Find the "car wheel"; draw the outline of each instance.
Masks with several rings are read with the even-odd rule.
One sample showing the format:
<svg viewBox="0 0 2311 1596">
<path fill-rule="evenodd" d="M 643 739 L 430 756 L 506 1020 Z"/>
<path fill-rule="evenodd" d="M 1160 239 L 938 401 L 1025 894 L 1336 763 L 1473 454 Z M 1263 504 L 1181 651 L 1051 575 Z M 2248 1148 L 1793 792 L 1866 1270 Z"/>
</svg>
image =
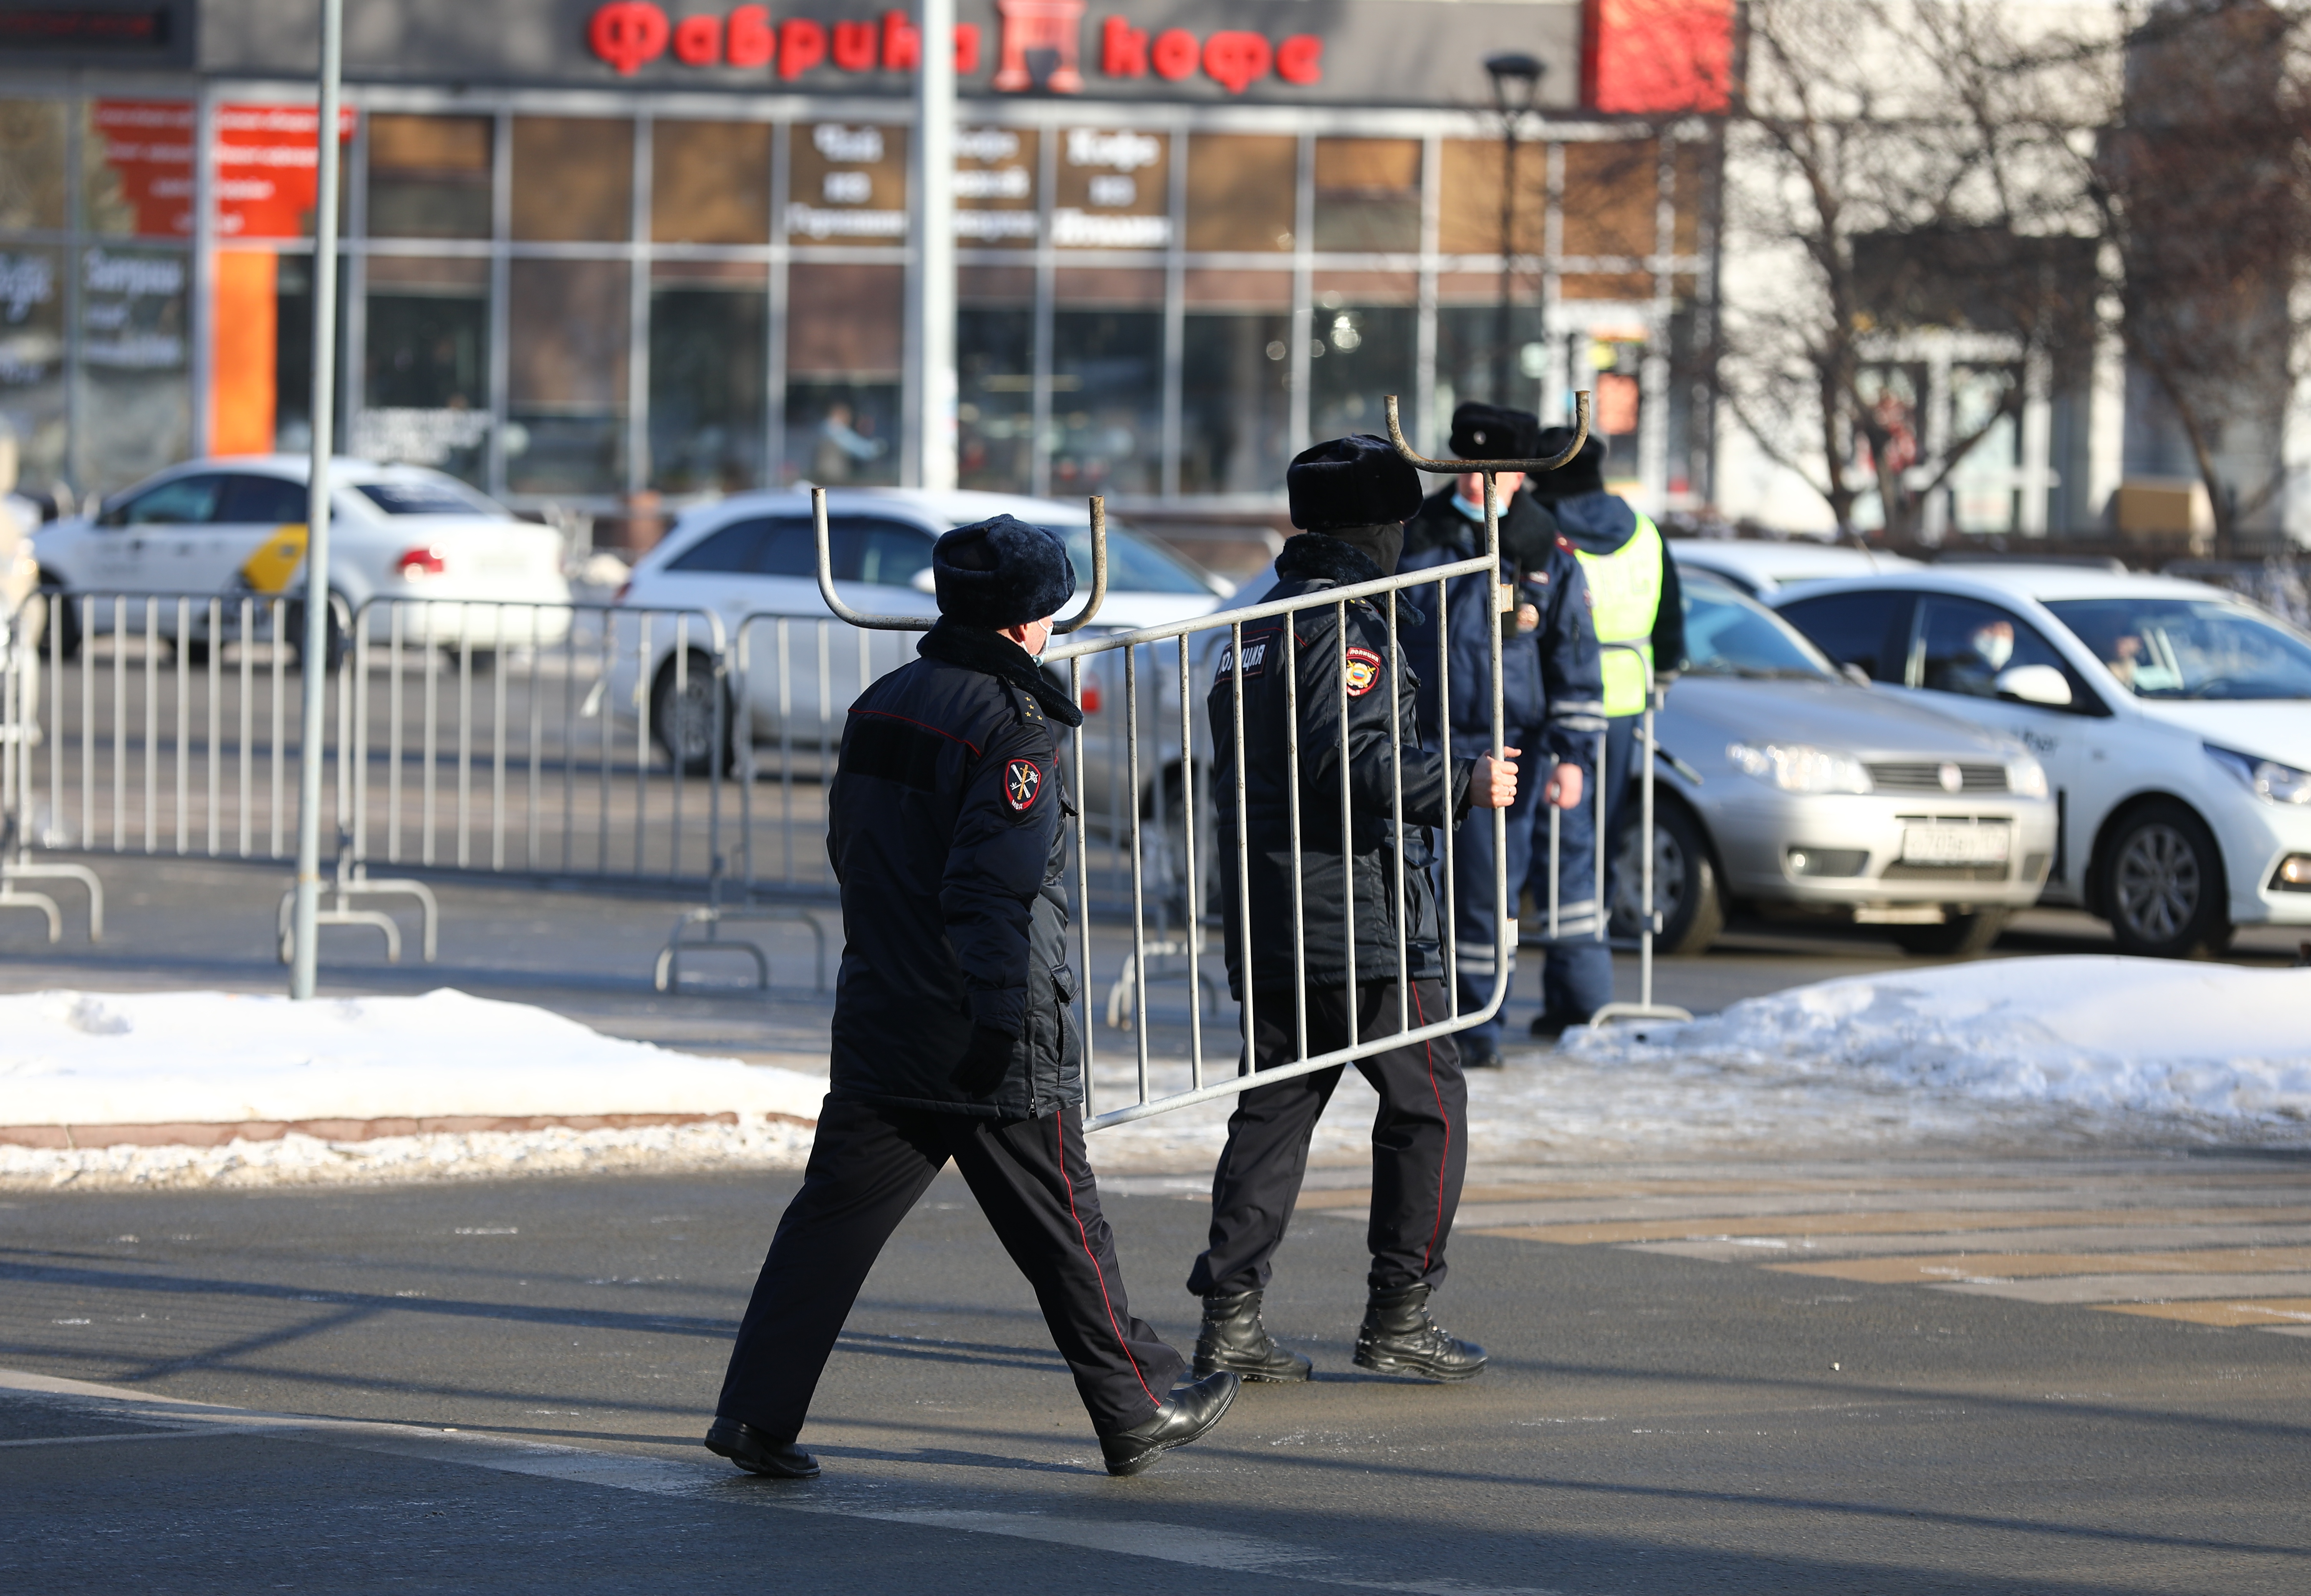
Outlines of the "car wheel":
<svg viewBox="0 0 2311 1596">
<path fill-rule="evenodd" d="M 78 658 L 82 641 L 80 604 L 62 582 L 47 571 L 41 571 L 39 593 L 44 598 L 60 598 L 63 602 L 50 606 L 50 617 L 57 624 L 60 656 L 66 660 Z"/>
<path fill-rule="evenodd" d="M 1698 820 L 1681 803 L 1657 803 L 1653 842 L 1653 896 L 1661 926 L 1654 939 L 1655 953 L 1667 956 L 1696 955 L 1712 945 L 1725 925 L 1725 901 L 1707 842 Z M 1638 825 L 1626 826 L 1618 842 L 1618 859 L 1611 929 L 1617 936 L 1635 937 L 1643 926 L 1642 868 Z"/>
<path fill-rule="evenodd" d="M 709 775 L 717 755 L 714 736 L 715 679 L 711 659 L 703 652 L 691 650 L 678 684 L 676 664 L 672 655 L 661 664 L 654 679 L 650 700 L 650 734 L 653 741 L 688 775 Z M 722 698 L 722 720 L 719 762 L 723 772 L 731 769 L 731 750 L 734 745 L 731 702 L 726 690 Z"/>
<path fill-rule="evenodd" d="M 2111 837 L 2102 859 L 2101 903 L 2122 953 L 2141 956 L 2183 958 L 2215 955 L 2228 944 L 2233 929 L 2228 920 L 2227 887 L 2220 856 L 2211 833 L 2195 814 L 2178 803 L 2159 800 L 2130 815 Z"/>
<path fill-rule="evenodd" d="M 344 663 L 348 646 L 346 630 L 343 624 L 340 607 L 351 608 L 342 595 L 333 591 L 327 609 L 324 637 L 324 674 L 335 674 Z M 301 598 L 290 601 L 284 607 L 283 624 L 286 627 L 294 666 L 301 672 L 306 627 L 304 601 Z"/>
<path fill-rule="evenodd" d="M 1972 910 L 1948 908 L 1941 924 L 1890 927 L 1894 941 L 1905 952 L 1916 955 L 1968 959 L 1987 952 L 2001 933 L 2009 919 L 2009 911 L 2000 908 Z"/>
</svg>

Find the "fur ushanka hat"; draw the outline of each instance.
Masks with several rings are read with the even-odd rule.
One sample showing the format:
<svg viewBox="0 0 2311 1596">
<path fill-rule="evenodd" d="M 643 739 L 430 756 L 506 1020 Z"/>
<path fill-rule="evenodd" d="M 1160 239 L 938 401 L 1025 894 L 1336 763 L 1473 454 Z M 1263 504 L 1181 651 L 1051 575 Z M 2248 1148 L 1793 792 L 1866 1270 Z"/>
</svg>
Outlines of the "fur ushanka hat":
<svg viewBox="0 0 2311 1596">
<path fill-rule="evenodd" d="M 1060 534 L 1005 514 L 946 532 L 934 545 L 932 561 L 937 605 L 942 615 L 962 624 L 998 630 L 1053 616 L 1076 592 L 1076 573 Z"/>
<path fill-rule="evenodd" d="M 1400 523 L 1419 512 L 1425 496 L 1418 474 L 1386 440 L 1369 434 L 1356 434 L 1314 445 L 1295 457 L 1287 470 L 1287 491 L 1292 525 L 1304 530 Z"/>
<path fill-rule="evenodd" d="M 1449 447 L 1452 458 L 1467 460 L 1508 460 L 1540 458 L 1539 418 L 1530 413 L 1472 401 L 1460 405 L 1453 413 Z"/>
</svg>

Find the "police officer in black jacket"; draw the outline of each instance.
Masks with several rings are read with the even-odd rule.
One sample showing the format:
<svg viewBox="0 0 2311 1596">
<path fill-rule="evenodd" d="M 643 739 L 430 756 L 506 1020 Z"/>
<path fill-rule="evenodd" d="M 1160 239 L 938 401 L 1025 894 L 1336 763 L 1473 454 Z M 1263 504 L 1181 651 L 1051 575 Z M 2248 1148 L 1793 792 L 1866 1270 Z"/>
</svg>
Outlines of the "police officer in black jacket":
<svg viewBox="0 0 2311 1596">
<path fill-rule="evenodd" d="M 1223 653 L 1208 693 L 1230 988 L 1252 999 L 1251 1055 L 1259 1069 L 1349 1046 L 1352 1019 L 1360 1041 L 1429 1025 L 1448 1014 L 1428 830 L 1458 823 L 1471 805 L 1504 808 L 1515 799 L 1516 767 L 1490 754 L 1461 760 L 1421 742 L 1415 672 L 1390 651 L 1384 607 L 1358 599 L 1342 619 L 1330 604 L 1290 615 L 1295 668 L 1287 668 L 1285 615 L 1244 624 L 1242 642 L 1244 813 L 1238 816 L 1234 794 L 1236 658 Z M 1382 1100 L 1374 1125 L 1368 1305 L 1354 1356 L 1361 1367 L 1437 1380 L 1469 1379 L 1483 1369 L 1486 1353 L 1435 1326 L 1425 1304 L 1445 1273 L 1444 1253 L 1466 1165 L 1465 1086 L 1452 1037 L 1391 1048 L 1356 1061 Z M 1188 1280 L 1205 1305 L 1195 1367 L 1278 1382 L 1308 1378 L 1310 1360 L 1277 1345 L 1260 1321 L 1260 1299 L 1297 1197 L 1312 1129 L 1342 1073 L 1338 1066 L 1241 1094 L 1215 1177 L 1208 1243 Z M 1286 478 L 1295 535 L 1279 554 L 1270 601 L 1374 580 L 1395 571 L 1405 519 L 1421 505 L 1418 476 L 1383 439 L 1360 435 L 1317 445 L 1295 459 Z M 1298 851 L 1293 847 L 1286 680 L 1295 683 L 1300 779 Z M 1235 859 L 1239 824 L 1247 842 L 1251 913 L 1249 969 Z M 1350 794 L 1347 836 L 1342 834 L 1341 765 L 1344 698 Z M 1293 893 L 1297 867 L 1304 967 L 1295 965 Z M 1402 810 L 1397 813 L 1396 767 L 1401 760 Z M 1398 599 L 1400 632 L 1414 606 Z M 1400 981 L 1399 929 L 1407 963 Z"/>
<path fill-rule="evenodd" d="M 1075 590 L 1072 566 L 1057 535 L 1004 516 L 942 536 L 932 556 L 941 619 L 919 643 L 920 658 L 872 685 L 850 709 L 829 800 L 829 854 L 841 886 L 845 935 L 832 1036 L 831 1080 L 802 1187 L 782 1217 L 737 1339 L 707 1447 L 751 1472 L 790 1478 L 815 1477 L 818 1464 L 795 1443 L 825 1361 L 879 1250 L 948 1160 L 955 1161 L 1016 1264 L 1029 1279 L 1098 1435 L 1110 1473 L 1130 1474 L 1211 1429 L 1234 1397 L 1236 1376 L 1220 1374 L 1175 1389 L 1184 1361 L 1130 1312 L 1084 1143 L 1082 1055 L 1068 1008 L 1077 983 L 1066 960 L 1061 786 L 1053 723 L 1079 725 L 1081 712 L 1037 668 L 1054 614 Z"/>
<path fill-rule="evenodd" d="M 1513 914 L 1537 841 L 1547 836 L 1544 804 L 1572 811 L 1580 802 L 1596 733 L 1604 728 L 1600 653 L 1581 563 L 1517 472 L 1496 473 L 1500 545 L 1499 572 L 1451 579 L 1444 622 L 1451 667 L 1447 704 L 1433 679 L 1437 647 L 1434 621 L 1407 632 L 1416 668 L 1426 671 L 1421 702 L 1428 727 L 1447 727 L 1452 753 L 1473 756 L 1492 738 L 1489 655 L 1493 629 L 1503 631 L 1503 718 L 1508 740 L 1533 752 L 1545 779 L 1527 781 L 1506 815 L 1504 858 Z M 1483 1007 L 1500 975 L 1492 833 L 1487 826 L 1465 828 L 1453 849 L 1454 973 L 1463 1010 Z M 1406 527 L 1405 570 L 1469 560 L 1485 546 L 1484 476 L 1471 472 L 1427 499 Z M 1531 413 L 1470 402 L 1454 410 L 1449 449 L 1462 460 L 1526 459 L 1540 455 L 1540 423 Z M 1465 1068 L 1499 1068 L 1501 1018 L 1456 1034 Z M 1417 589 L 1426 607 L 1435 608 L 1434 589 Z M 1513 936 L 1508 957 L 1513 973 L 1516 941 Z"/>
</svg>

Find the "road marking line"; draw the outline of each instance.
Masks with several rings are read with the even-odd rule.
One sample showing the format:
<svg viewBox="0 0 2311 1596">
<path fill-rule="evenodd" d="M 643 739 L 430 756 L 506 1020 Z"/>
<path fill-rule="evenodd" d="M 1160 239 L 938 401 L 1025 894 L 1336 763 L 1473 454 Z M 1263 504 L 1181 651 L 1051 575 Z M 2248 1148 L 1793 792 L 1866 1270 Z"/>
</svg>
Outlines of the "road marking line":
<svg viewBox="0 0 2311 1596">
<path fill-rule="evenodd" d="M 2174 1320 L 2203 1325 L 2225 1327 L 2254 1326 L 2279 1330 L 2289 1334 L 2311 1335 L 2311 1297 L 2235 1301 L 2160 1302 L 2095 1304 L 2103 1311 Z"/>
<path fill-rule="evenodd" d="M 264 1424 L 260 1425 L 207 1426 L 156 1431 L 132 1432 L 111 1435 L 75 1435 L 0 1441 L 0 1449 L 31 1448 L 68 1444 L 84 1444 L 168 1440 L 263 1433 L 280 1430 L 283 1425 Z"/>
<path fill-rule="evenodd" d="M 1870 1283 L 1946 1283 L 1952 1280 L 2006 1280 L 2035 1277 L 2157 1273 L 2193 1274 L 2267 1273 L 2311 1269 L 2311 1247 L 2211 1248 L 2204 1251 L 2127 1253 L 1982 1252 L 1797 1262 L 1764 1261 L 1763 1266 L 1775 1272 Z"/>
<path fill-rule="evenodd" d="M 2090 1304 L 2134 1301 L 2154 1302 L 2292 1296 L 2311 1293 L 2311 1273 L 2298 1272 L 2263 1275 L 2237 1274 L 2217 1276 L 2121 1274 L 2061 1277 L 2011 1281 L 1992 1280 L 1951 1282 L 1927 1288 L 1949 1294 L 1989 1296 L 2045 1304 Z"/>
<path fill-rule="evenodd" d="M 2252 1208 L 1975 1211 L 1950 1210 L 1799 1215 L 1784 1217 L 1718 1215 L 1701 1217 L 1538 1225 L 1455 1226 L 1477 1234 L 1571 1245 L 1663 1240 L 1730 1241 L 1738 1236 L 1897 1234 L 1921 1232 L 1966 1232 L 2074 1225 L 2235 1224 L 2252 1217 L 2267 1217 L 2272 1224 L 2311 1222 L 2311 1212 L 2293 1208 L 2259 1217 Z"/>
<path fill-rule="evenodd" d="M 1923 1257 L 1936 1254 L 1964 1255 L 1982 1233 L 1932 1233 L 1876 1236 L 1740 1237 L 1720 1241 L 1680 1241 L 1622 1243 L 1624 1250 L 1708 1261 L 1767 1263 L 1797 1258 Z M 2135 1227 L 2118 1225 L 2031 1229 L 1995 1232 L 1996 1244 L 2017 1252 L 2082 1252 L 2230 1247 L 2260 1248 L 2311 1243 L 2311 1226 L 2229 1225 Z"/>
</svg>

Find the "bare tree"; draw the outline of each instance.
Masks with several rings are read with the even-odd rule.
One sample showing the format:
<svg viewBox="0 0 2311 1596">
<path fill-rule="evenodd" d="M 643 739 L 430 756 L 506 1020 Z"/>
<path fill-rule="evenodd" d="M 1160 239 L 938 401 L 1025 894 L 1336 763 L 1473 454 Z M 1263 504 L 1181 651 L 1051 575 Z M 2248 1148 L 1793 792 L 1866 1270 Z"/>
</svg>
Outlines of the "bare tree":
<svg viewBox="0 0 2311 1596">
<path fill-rule="evenodd" d="M 2236 554 L 2243 525 L 2270 506 L 2290 475 L 2282 437 L 2294 391 L 2310 367 L 2311 306 L 2305 303 L 2303 264 L 2311 254 L 2311 100 L 2298 66 L 2311 10 L 2263 0 L 2165 0 L 2130 20 L 2106 127 L 2083 164 L 2082 183 L 2120 270 L 2114 328 L 2132 362 L 2164 397 L 2212 502 L 2219 555 Z"/>
<path fill-rule="evenodd" d="M 2019 414 L 2026 394 L 2019 369 L 2075 341 L 2093 288 L 2062 268 L 2048 241 L 2082 231 L 2073 160 L 2063 145 L 2082 63 L 2072 54 L 2036 52 L 2015 34 L 2012 11 L 1993 0 L 1749 0 L 1733 88 L 1725 180 L 1727 262 L 1716 361 L 1725 406 L 1766 456 L 1802 478 L 1825 500 L 1842 531 L 1853 528 L 1858 502 L 1874 488 L 1889 540 L 1914 539 L 1927 502 L 1980 443 Z M 1888 365 L 1903 336 L 1931 327 L 1994 334 L 2022 355 L 1993 404 L 1922 450 L 1912 408 L 1889 386 Z"/>
</svg>

